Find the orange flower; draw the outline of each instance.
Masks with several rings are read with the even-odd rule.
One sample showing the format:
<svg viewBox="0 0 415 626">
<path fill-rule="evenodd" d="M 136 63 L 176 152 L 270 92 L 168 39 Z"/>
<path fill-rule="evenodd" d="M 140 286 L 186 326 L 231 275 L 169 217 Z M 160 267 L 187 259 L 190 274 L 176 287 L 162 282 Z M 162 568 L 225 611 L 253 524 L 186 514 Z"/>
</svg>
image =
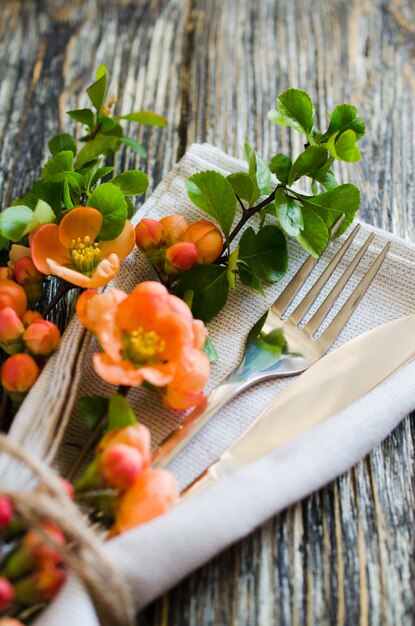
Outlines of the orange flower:
<svg viewBox="0 0 415 626">
<path fill-rule="evenodd" d="M 32 258 L 37 269 L 44 274 L 52 274 L 60 277 L 75 285 L 85 288 L 99 288 L 108 283 L 118 273 L 120 261 L 130 253 L 135 243 L 134 229 L 131 223 L 127 220 L 121 234 L 112 241 L 95 241 L 102 227 L 103 217 L 101 213 L 92 207 L 78 207 L 66 214 L 59 225 L 49 224 L 40 227 L 33 236 L 31 243 Z"/>
<path fill-rule="evenodd" d="M 93 355 L 94 370 L 107 382 L 116 385 L 139 386 L 145 381 L 154 386 L 166 387 L 165 404 L 172 408 L 185 408 L 201 403 L 204 399 L 202 391 L 208 379 L 210 366 L 207 356 L 202 352 L 207 333 L 203 323 L 193 319 L 190 309 L 182 300 L 168 293 L 167 289 L 159 283 L 148 281 L 140 284 L 127 296 L 117 303 L 114 298 L 111 306 L 108 306 L 108 297 L 111 292 L 90 298 L 85 307 L 83 323 L 88 328 L 93 328 L 104 351 Z M 180 397 L 180 406 L 176 405 L 176 392 Z M 190 404 L 184 406 L 186 396 Z"/>
<path fill-rule="evenodd" d="M 162 469 L 155 469 L 149 468 L 137 478 L 129 489 L 120 498 L 117 508 L 114 526 L 109 536 L 114 536 L 147 522 L 172 508 L 177 501 L 178 497 L 178 486 L 176 481 L 172 474 Z"/>
</svg>

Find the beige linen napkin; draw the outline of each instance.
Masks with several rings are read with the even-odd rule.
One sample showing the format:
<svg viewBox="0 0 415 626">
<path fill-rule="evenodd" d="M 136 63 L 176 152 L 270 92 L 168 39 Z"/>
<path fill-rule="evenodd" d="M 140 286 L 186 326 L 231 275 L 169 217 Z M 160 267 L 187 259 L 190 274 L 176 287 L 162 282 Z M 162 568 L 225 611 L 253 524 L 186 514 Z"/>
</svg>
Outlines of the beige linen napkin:
<svg viewBox="0 0 415 626">
<path fill-rule="evenodd" d="M 320 487 L 351 467 L 384 438 L 415 405 L 414 364 L 410 364 L 391 379 L 359 401 L 311 431 L 260 459 L 202 493 L 178 506 L 171 512 L 106 544 L 104 548 L 131 587 L 139 609 L 233 542 L 246 535 L 268 518 Z M 336 343 L 338 345 L 376 326 L 415 311 L 415 246 L 363 223 L 359 236 L 334 276 L 335 281 L 363 239 L 374 230 L 375 240 L 347 290 L 335 307 L 334 314 L 385 242 L 392 239 L 391 252 L 370 290 Z M 266 381 L 245 392 L 220 411 L 170 466 L 183 487 L 220 455 L 289 381 Z M 266 287 L 265 297 L 241 287 L 232 293 L 226 308 L 209 325 L 209 332 L 219 352 L 219 362 L 213 366 L 210 388 L 219 384 L 238 362 L 248 330 L 263 313 L 288 281 L 305 257 L 305 252 L 294 242 L 290 242 L 290 270 L 282 283 Z M 207 144 L 192 146 L 140 210 L 135 221 L 146 215 L 157 219 L 170 213 L 183 213 L 192 220 L 204 217 L 191 204 L 185 193 L 184 180 L 193 173 L 205 169 L 214 169 L 226 174 L 246 166 Z M 36 622 L 37 626 L 71 626 L 77 622 L 85 626 L 96 626 L 98 622 L 89 599 L 75 578 L 71 577 L 60 594 Z M 157 397 L 139 388 L 128 395 L 139 418 L 151 427 L 155 445 L 176 425 L 180 417 L 163 409 Z M 139 280 L 154 278 L 153 271 L 139 251 L 135 251 L 125 262 L 113 285 L 129 292 Z M 91 369 L 90 356 L 95 347 L 92 341 L 79 376 L 79 396 L 95 393 L 109 394 L 114 389 L 102 383 Z M 57 462 L 61 469 L 71 463 L 71 444 L 87 433 L 74 409 Z M 77 337 L 78 323 L 74 320 L 68 334 L 72 341 Z M 342 242 L 335 242 L 327 256 L 332 255 Z"/>
</svg>

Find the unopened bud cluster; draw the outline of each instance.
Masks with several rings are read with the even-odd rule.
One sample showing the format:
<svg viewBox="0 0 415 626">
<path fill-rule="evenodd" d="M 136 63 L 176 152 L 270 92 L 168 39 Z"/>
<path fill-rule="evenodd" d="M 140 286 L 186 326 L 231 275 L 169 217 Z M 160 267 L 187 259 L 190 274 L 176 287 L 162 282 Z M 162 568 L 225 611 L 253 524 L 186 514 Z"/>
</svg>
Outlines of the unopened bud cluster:
<svg viewBox="0 0 415 626">
<path fill-rule="evenodd" d="M 27 248 L 20 246 L 13 246 L 10 255 L 9 267 L 0 267 L 0 347 L 10 356 L 3 364 L 0 371 L 1 384 L 11 396 L 18 400 L 28 391 L 37 379 L 41 367 L 48 356 L 57 348 L 60 340 L 60 332 L 56 325 L 51 322 L 44 320 L 39 312 L 29 309 L 37 303 L 42 293 L 42 276 L 34 265 Z"/>
<path fill-rule="evenodd" d="M 213 223 L 207 220 L 201 220 L 191 224 L 181 215 L 170 215 L 158 221 L 149 218 L 145 218 L 139 222 L 135 229 L 136 237 L 136 243 L 139 249 L 143 250 L 163 280 L 168 281 L 177 276 L 182 272 L 189 269 L 195 264 L 213 263 L 220 255 L 223 247 L 223 240 L 221 232 Z"/>
</svg>

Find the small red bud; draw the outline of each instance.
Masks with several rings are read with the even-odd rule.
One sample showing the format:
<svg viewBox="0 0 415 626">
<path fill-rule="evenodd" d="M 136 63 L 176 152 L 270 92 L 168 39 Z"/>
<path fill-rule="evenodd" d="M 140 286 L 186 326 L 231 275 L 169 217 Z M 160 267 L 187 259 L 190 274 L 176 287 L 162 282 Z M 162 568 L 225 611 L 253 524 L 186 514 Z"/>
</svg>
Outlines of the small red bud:
<svg viewBox="0 0 415 626">
<path fill-rule="evenodd" d="M 26 328 L 35 321 L 44 319 L 43 318 L 42 316 L 38 311 L 26 310 L 20 318 L 25 328 Z"/>
<path fill-rule="evenodd" d="M 13 602 L 15 593 L 14 594 L 14 589 L 12 585 L 6 577 L 0 577 L 0 612 L 6 611 L 10 606 Z"/>
<path fill-rule="evenodd" d="M 25 393 L 32 387 L 38 376 L 39 372 L 39 367 L 31 356 L 27 354 L 20 354 L 20 353 L 9 357 L 3 364 L 0 371 L 1 385 L 10 393 L 16 393 L 18 394 Z"/>
<path fill-rule="evenodd" d="M 137 225 L 135 229 L 136 243 L 139 248 L 145 251 L 151 247 L 158 247 L 162 239 L 164 233 L 164 229 L 161 223 L 156 220 L 148 218 L 143 218 Z"/>
<path fill-rule="evenodd" d="M 11 521 L 13 517 L 14 513 L 12 504 L 10 499 L 5 496 L 0 496 L 0 528 L 8 525 Z"/>
<path fill-rule="evenodd" d="M 114 487 L 122 491 L 127 490 L 143 470 L 143 458 L 140 452 L 136 448 L 121 443 L 110 446 L 102 453 L 100 461 L 101 470 L 105 480 L 109 486 Z"/>
<path fill-rule="evenodd" d="M 166 252 L 166 258 L 169 264 L 174 268 L 183 271 L 188 269 L 196 263 L 197 259 L 197 247 L 192 242 L 178 242 L 169 247 Z"/>
<path fill-rule="evenodd" d="M 60 339 L 60 332 L 57 326 L 53 323 L 42 319 L 34 321 L 24 332 L 23 339 L 27 349 L 34 355 L 39 356 L 47 356 L 58 347 Z"/>
<path fill-rule="evenodd" d="M 9 354 L 15 354 L 23 349 L 22 337 L 24 332 L 24 327 L 22 323 L 14 309 L 10 307 L 6 307 L 0 310 L 0 347 Z"/>
<path fill-rule="evenodd" d="M 190 226 L 183 237 L 183 241 L 193 242 L 197 248 L 197 263 L 213 263 L 218 257 L 222 251 L 223 243 L 222 235 L 218 228 L 211 222 L 208 220 L 200 220 Z"/>
</svg>

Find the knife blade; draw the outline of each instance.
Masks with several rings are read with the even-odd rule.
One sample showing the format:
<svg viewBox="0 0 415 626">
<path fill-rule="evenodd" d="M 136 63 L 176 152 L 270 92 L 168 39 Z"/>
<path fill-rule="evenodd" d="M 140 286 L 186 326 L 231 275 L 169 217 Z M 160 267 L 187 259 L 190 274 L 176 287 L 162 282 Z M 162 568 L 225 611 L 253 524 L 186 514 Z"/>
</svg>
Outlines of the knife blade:
<svg viewBox="0 0 415 626">
<path fill-rule="evenodd" d="M 415 344 L 410 340 L 415 334 L 415 313 L 385 324 L 353 339 L 324 356 L 281 392 L 236 441 L 204 472 L 182 493 L 182 499 L 198 493 L 203 489 L 306 432 L 350 405 L 385 381 L 405 365 L 415 358 Z"/>
</svg>

